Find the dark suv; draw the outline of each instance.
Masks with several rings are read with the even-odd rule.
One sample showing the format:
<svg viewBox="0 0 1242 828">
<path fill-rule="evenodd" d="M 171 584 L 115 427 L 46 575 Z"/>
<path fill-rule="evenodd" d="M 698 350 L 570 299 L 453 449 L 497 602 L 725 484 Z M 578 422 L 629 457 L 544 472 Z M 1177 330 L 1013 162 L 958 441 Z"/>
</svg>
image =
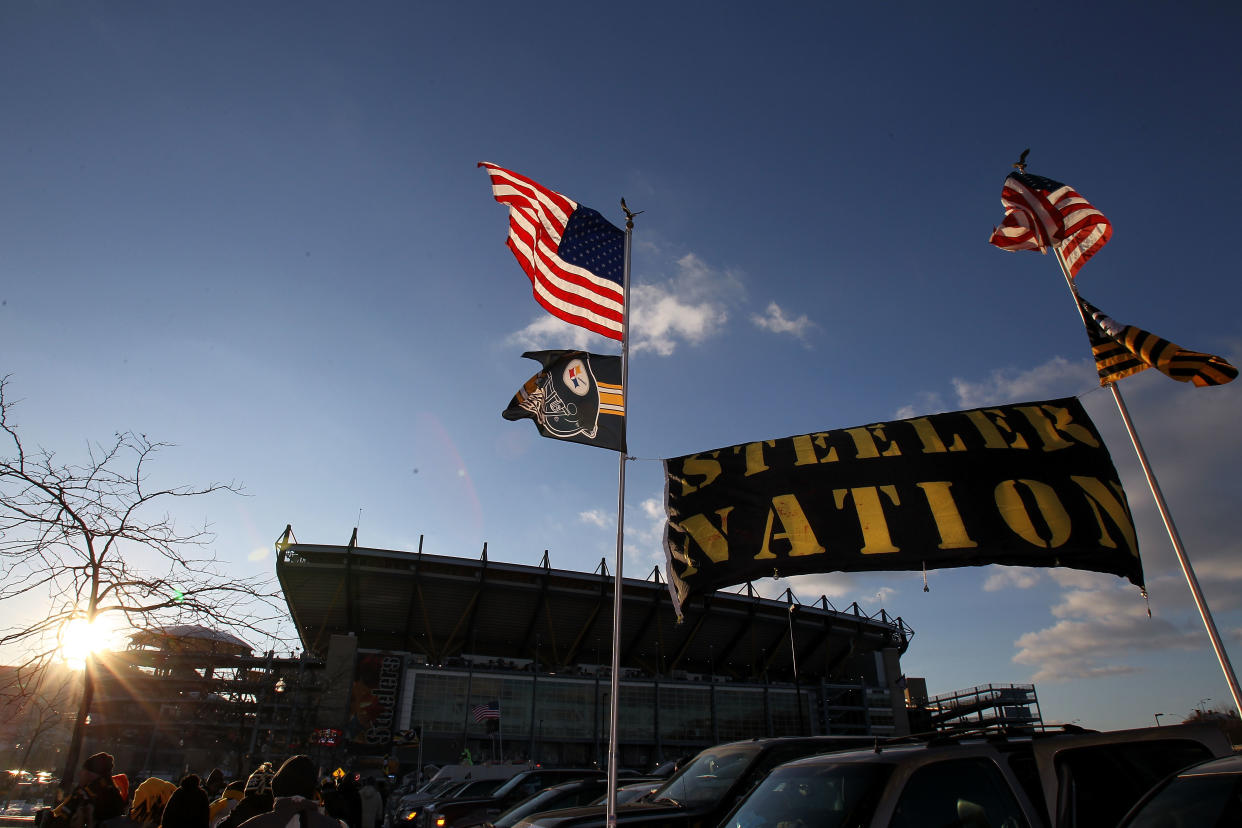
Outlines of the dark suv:
<svg viewBox="0 0 1242 828">
<path fill-rule="evenodd" d="M 873 737 L 821 736 L 817 737 L 775 737 L 723 744 L 703 751 L 683 767 L 666 783 L 639 802 L 617 807 L 617 824 L 627 826 L 653 825 L 666 826 L 715 825 L 758 780 L 776 765 L 796 759 L 825 752 L 872 745 Z M 591 806 L 544 812 L 518 824 L 517 828 L 596 828 L 606 823 L 606 806 Z"/>
<path fill-rule="evenodd" d="M 485 798 L 459 799 L 432 804 L 426 810 L 426 821 L 419 820 L 420 828 L 465 828 L 495 819 L 500 813 L 543 789 L 552 785 L 584 778 L 603 777 L 605 772 L 594 769 L 551 769 L 537 768 L 516 774 L 490 796 Z"/>
</svg>

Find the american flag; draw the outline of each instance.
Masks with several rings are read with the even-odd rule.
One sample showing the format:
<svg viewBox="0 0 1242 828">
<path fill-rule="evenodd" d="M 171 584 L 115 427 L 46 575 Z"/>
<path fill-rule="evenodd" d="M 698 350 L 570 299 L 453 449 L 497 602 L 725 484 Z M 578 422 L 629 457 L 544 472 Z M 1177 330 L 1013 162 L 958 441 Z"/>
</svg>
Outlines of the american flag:
<svg viewBox="0 0 1242 828">
<path fill-rule="evenodd" d="M 492 700 L 492 702 L 477 705 L 472 708 L 472 714 L 475 722 L 480 722 L 490 719 L 500 720 L 500 710 L 498 702 Z"/>
<path fill-rule="evenodd" d="M 1112 227 L 1108 220 L 1071 187 L 1049 179 L 1017 171 L 1007 177 L 1002 190 L 1002 201 L 1006 215 L 1000 226 L 995 228 L 989 240 L 991 244 L 1005 250 L 1038 250 L 1044 254 L 1050 246 L 1058 248 L 1063 256 L 1072 277 L 1112 236 Z"/>
<path fill-rule="evenodd" d="M 623 280 L 624 233 L 597 212 L 518 174 L 487 162 L 480 162 L 490 176 L 495 200 L 510 207 L 510 226 L 507 244 L 530 279 L 536 301 L 553 315 L 565 321 L 617 340 L 623 339 L 624 286 Z"/>
<path fill-rule="evenodd" d="M 1102 386 L 1152 367 L 1174 379 L 1201 387 L 1226 384 L 1238 376 L 1238 369 L 1220 357 L 1184 349 L 1175 344 L 1134 326 L 1119 324 L 1081 297 L 1078 297 Z"/>
</svg>

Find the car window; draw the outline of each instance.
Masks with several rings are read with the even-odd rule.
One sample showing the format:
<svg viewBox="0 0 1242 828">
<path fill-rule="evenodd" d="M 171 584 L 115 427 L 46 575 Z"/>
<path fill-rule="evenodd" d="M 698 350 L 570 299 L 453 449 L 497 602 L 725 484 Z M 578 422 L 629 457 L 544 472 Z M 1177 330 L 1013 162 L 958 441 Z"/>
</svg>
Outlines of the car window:
<svg viewBox="0 0 1242 828">
<path fill-rule="evenodd" d="M 1008 754 L 1007 759 L 1011 771 L 1016 777 L 1044 824 L 1050 823 L 1042 785 L 1036 760 L 1032 753 L 1021 751 Z"/>
<path fill-rule="evenodd" d="M 471 795 L 480 796 L 486 796 L 495 792 L 505 780 L 501 778 L 496 779 L 482 780 L 477 781 L 469 790 Z"/>
<path fill-rule="evenodd" d="M 1100 825 L 1115 825 L 1144 794 L 1167 776 L 1198 761 L 1213 758 L 1210 750 L 1201 743 L 1190 740 L 1162 740 L 1096 745 L 1057 751 L 1054 761 L 1058 782 L 1058 824 L 1083 828 Z"/>
<path fill-rule="evenodd" d="M 509 793 L 524 783 L 530 777 L 530 773 L 519 773 L 504 782 L 494 793 L 495 797 L 502 798 L 507 797 Z"/>
<path fill-rule="evenodd" d="M 1242 774 L 1219 774 L 1174 778 L 1148 801 L 1124 824 L 1124 828 L 1166 828 L 1170 826 L 1195 826 L 1199 828 L 1232 828 L 1242 824 Z"/>
<path fill-rule="evenodd" d="M 912 773 L 899 798 L 889 828 L 928 828 L 932 826 L 961 826 L 965 828 L 1028 828 L 1028 823 L 1002 772 L 994 762 L 984 757 L 970 757 L 939 762 L 921 767 Z"/>
<path fill-rule="evenodd" d="M 496 818 L 493 824 L 496 828 L 508 828 L 529 815 L 552 809 L 570 807 L 585 803 L 595 797 L 602 784 L 593 784 L 587 783 L 567 790 L 559 786 L 544 789 L 534 796 L 515 805 Z"/>
<path fill-rule="evenodd" d="M 725 822 L 725 828 L 772 828 L 777 825 L 786 828 L 862 828 L 871 824 L 873 813 L 893 768 L 892 764 L 878 763 L 845 763 L 830 765 L 809 765 L 778 768 L 762 780 Z"/>
<path fill-rule="evenodd" d="M 654 801 L 668 801 L 687 807 L 707 806 L 718 802 L 758 756 L 760 748 L 754 745 L 736 745 L 707 750 L 699 754 L 695 759 L 679 772 L 652 797 Z"/>
</svg>

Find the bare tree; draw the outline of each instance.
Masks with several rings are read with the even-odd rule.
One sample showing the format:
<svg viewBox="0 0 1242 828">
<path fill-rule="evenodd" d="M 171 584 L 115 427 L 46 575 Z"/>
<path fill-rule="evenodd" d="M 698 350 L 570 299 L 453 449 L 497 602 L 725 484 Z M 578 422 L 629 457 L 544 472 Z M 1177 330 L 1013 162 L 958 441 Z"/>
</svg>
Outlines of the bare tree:
<svg viewBox="0 0 1242 828">
<path fill-rule="evenodd" d="M 149 484 L 154 456 L 169 446 L 133 432 L 117 433 L 109 443 L 89 443 L 83 463 L 63 462 L 50 449 L 27 447 L 20 438 L 7 376 L 0 379 L 0 569 L 0 600 L 7 607 L 37 605 L 34 616 L 0 629 L 0 647 L 24 653 L 21 669 L 28 674 L 55 662 L 67 626 L 74 621 L 92 623 L 103 616 L 123 616 L 125 626 L 146 629 L 174 623 L 205 622 L 214 627 L 270 634 L 271 623 L 279 614 L 271 582 L 238 581 L 228 576 L 209 547 L 213 537 L 207 525 L 187 531 L 179 530 L 167 510 L 174 501 L 220 493 L 242 493 L 237 483 L 169 486 Z M 87 658 L 72 739 L 67 753 L 63 782 L 67 786 L 75 772 L 94 692 L 91 658 Z M 37 602 L 46 593 L 46 604 Z"/>
<path fill-rule="evenodd" d="M 22 737 L 16 767 L 19 774 L 31 768 L 31 759 L 35 749 L 45 737 L 62 729 L 71 718 L 65 712 L 77 702 L 75 690 L 65 670 L 41 670 L 35 671 L 15 669 L 8 672 L 0 686 L 0 716 L 17 724 Z"/>
</svg>

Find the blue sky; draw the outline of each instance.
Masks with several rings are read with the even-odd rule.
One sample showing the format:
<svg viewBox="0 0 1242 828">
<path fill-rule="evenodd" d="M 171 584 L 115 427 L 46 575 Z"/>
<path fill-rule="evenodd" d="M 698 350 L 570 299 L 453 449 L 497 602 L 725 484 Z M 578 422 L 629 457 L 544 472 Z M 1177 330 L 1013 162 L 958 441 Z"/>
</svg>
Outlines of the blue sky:
<svg viewBox="0 0 1242 828">
<path fill-rule="evenodd" d="M 477 557 L 486 542 L 490 559 L 589 570 L 615 555 L 616 455 L 547 439 L 499 414 L 533 369 L 524 349 L 574 347 L 615 353 L 612 342 L 559 324 L 537 307 L 504 242 L 508 223 L 476 161 L 504 164 L 621 222 L 620 197 L 636 210 L 631 378 L 625 569 L 637 577 L 662 564 L 662 458 L 744 442 L 987 404 L 1079 395 L 1106 437 L 1138 521 L 1153 618 L 1134 588 L 1114 576 L 995 567 L 932 572 L 928 594 L 917 572 L 820 576 L 757 584 L 771 598 L 785 590 L 902 616 L 917 633 L 902 665 L 937 693 L 988 682 L 1036 682 L 1046 719 L 1115 728 L 1229 703 L 1227 690 L 1111 398 L 1097 387 L 1081 322 L 1052 258 L 990 248 L 1003 178 L 1026 146 L 1031 171 L 1072 184 L 1114 222 L 1114 239 L 1078 276 L 1083 295 L 1114 318 L 1242 365 L 1234 239 L 1240 209 L 1228 181 L 1242 133 L 1237 97 L 1239 8 L 1232 6 L 929 4 L 547 3 L 120 3 L 9 2 L 0 7 L 0 372 L 9 375 L 25 437 L 73 458 L 120 429 L 175 443 L 155 471 L 170 482 L 239 481 L 248 494 L 186 503 L 177 518 L 214 527 L 216 552 L 240 578 L 273 574 L 272 542 L 288 522 L 303 543 L 345 543 L 356 522 L 363 546 Z M 1197 390 L 1148 371 L 1121 386 L 1228 645 L 1242 651 L 1238 514 L 1242 384 Z"/>
</svg>

